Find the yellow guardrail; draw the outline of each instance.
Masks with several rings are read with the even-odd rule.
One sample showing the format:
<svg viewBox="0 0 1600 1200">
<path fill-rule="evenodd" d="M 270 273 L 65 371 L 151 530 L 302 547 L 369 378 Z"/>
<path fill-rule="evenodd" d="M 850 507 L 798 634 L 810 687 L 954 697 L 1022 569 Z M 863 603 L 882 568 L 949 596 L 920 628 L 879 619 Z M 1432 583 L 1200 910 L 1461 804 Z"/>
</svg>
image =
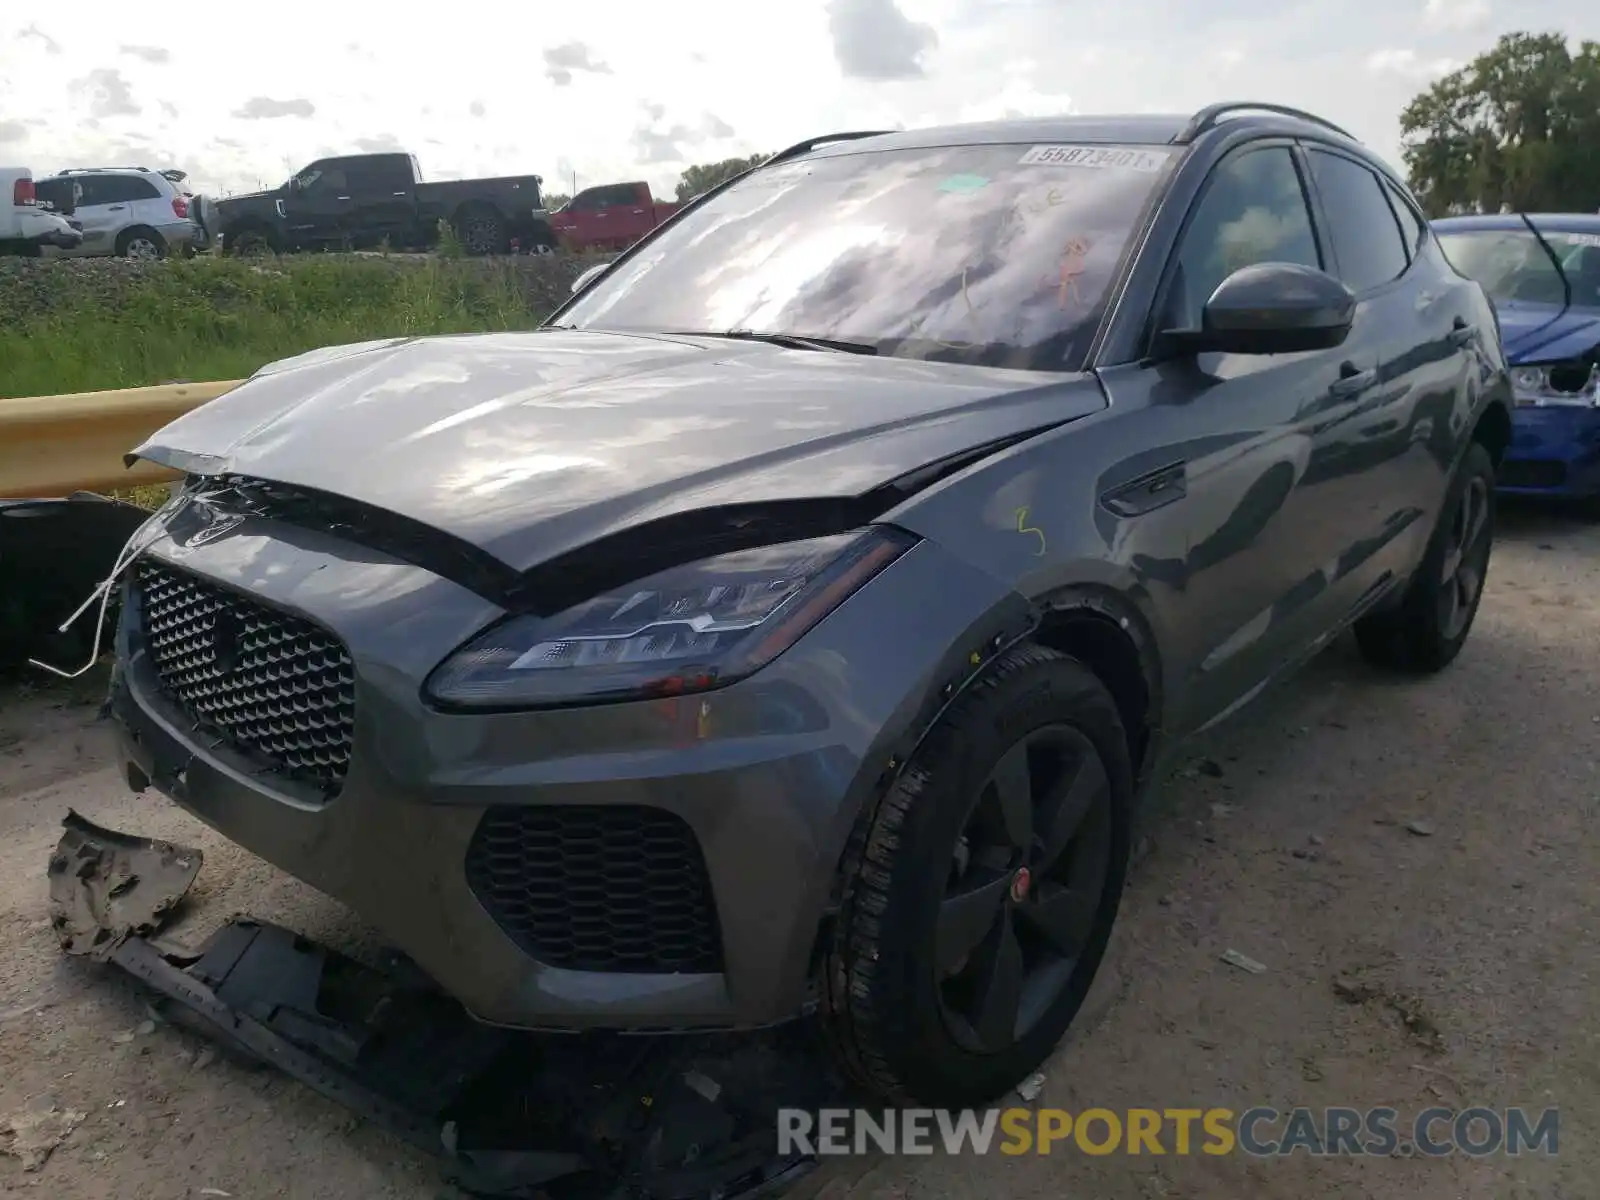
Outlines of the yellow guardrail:
<svg viewBox="0 0 1600 1200">
<path fill-rule="evenodd" d="M 75 490 L 105 491 L 176 479 L 176 473 L 142 462 L 126 468 L 122 456 L 173 419 L 235 388 L 242 380 L 177 384 L 49 396 L 0 398 L 0 498 L 61 496 Z"/>
</svg>

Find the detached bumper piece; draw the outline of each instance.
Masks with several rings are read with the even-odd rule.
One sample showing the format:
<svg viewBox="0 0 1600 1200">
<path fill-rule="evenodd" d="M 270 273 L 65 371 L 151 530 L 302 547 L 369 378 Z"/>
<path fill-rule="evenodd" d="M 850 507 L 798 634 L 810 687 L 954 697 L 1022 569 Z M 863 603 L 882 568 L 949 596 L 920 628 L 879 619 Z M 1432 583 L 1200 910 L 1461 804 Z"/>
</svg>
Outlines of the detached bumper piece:
<svg viewBox="0 0 1600 1200">
<path fill-rule="evenodd" d="M 799 1029 L 736 1036 L 531 1034 L 483 1026 L 402 959 L 367 965 L 273 925 L 237 917 L 192 949 L 162 936 L 204 864 L 200 851 L 104 829 L 71 811 L 49 866 L 50 920 L 66 953 L 115 964 L 162 995 L 167 1015 L 241 1054 L 274 1067 L 440 1160 L 447 1180 L 475 1196 L 551 1200 L 745 1200 L 782 1191 L 811 1170 L 814 1160 L 776 1154 L 776 1109 L 783 1105 L 818 1107 L 836 1092 L 835 1082 L 821 1075 Z"/>
</svg>

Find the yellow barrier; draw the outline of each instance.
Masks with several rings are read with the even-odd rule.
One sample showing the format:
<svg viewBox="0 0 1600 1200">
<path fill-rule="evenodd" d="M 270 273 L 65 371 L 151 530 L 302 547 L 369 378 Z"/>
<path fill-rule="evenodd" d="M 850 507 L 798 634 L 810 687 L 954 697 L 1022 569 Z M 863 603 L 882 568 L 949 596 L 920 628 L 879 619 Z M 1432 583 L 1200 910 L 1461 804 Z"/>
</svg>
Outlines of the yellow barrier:
<svg viewBox="0 0 1600 1200">
<path fill-rule="evenodd" d="M 0 498 L 61 496 L 75 490 L 105 491 L 173 480 L 177 474 L 140 461 L 131 468 L 124 467 L 123 455 L 175 418 L 235 388 L 241 380 L 221 382 L 167 385 L 62 395 L 0 399 Z"/>
</svg>

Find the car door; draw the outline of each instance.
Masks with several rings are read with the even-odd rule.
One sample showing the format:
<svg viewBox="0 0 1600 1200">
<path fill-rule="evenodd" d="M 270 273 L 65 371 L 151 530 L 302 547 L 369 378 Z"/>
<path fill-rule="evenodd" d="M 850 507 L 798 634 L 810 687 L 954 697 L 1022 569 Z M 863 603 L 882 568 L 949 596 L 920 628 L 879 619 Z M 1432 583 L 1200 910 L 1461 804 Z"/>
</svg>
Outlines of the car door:
<svg viewBox="0 0 1600 1200">
<path fill-rule="evenodd" d="M 1362 160 L 1331 146 L 1306 145 L 1304 155 L 1331 246 L 1334 273 L 1352 290 L 1358 301 L 1350 342 L 1372 353 L 1373 385 L 1323 408 L 1311 476 L 1320 495 L 1349 519 L 1340 525 L 1346 542 L 1334 548 L 1345 565 L 1339 584 L 1341 595 L 1351 603 L 1375 580 L 1389 572 L 1401 573 L 1419 554 L 1433 523 L 1428 519 L 1442 493 L 1438 448 L 1443 445 L 1447 463 L 1455 440 L 1449 428 L 1450 413 L 1465 382 L 1464 333 L 1453 326 L 1454 292 L 1417 260 L 1426 231 L 1403 231 L 1390 186 Z"/>
<path fill-rule="evenodd" d="M 1167 636 L 1172 667 L 1184 681 L 1188 706 L 1172 714 L 1173 733 L 1191 732 L 1223 716 L 1311 652 L 1338 617 L 1329 597 L 1330 555 L 1347 541 L 1341 513 L 1327 508 L 1308 475 L 1327 410 L 1371 385 L 1372 357 L 1357 342 L 1331 350 L 1273 355 L 1208 353 L 1146 365 L 1135 363 L 1101 372 L 1114 407 L 1149 408 L 1163 435 L 1125 481 L 1107 489 L 1100 502 L 1123 521 L 1114 552 L 1142 577 Z M 1282 261 L 1326 270 L 1330 262 L 1295 145 L 1285 140 L 1255 141 L 1228 153 L 1213 169 L 1192 205 L 1151 316 L 1151 330 L 1200 327 L 1203 305 L 1223 279 L 1244 266 Z"/>
<path fill-rule="evenodd" d="M 294 244 L 340 244 L 344 239 L 353 211 L 346 168 L 340 160 L 323 160 L 313 164 L 298 176 L 298 186 L 289 188 L 283 200 L 285 220 L 290 241 Z"/>
<path fill-rule="evenodd" d="M 408 155 L 374 155 L 367 158 L 349 160 L 346 169 L 352 212 L 348 231 L 352 242 L 359 247 L 375 246 L 387 238 L 398 245 L 409 240 L 415 216 L 415 193 L 413 171 Z"/>
<path fill-rule="evenodd" d="M 63 253 L 77 257 L 111 255 L 114 251 L 116 237 L 129 223 L 129 200 L 122 185 L 124 181 L 115 175 L 70 175 L 77 197 L 72 219 L 81 226 L 84 237 L 79 247 Z"/>
</svg>

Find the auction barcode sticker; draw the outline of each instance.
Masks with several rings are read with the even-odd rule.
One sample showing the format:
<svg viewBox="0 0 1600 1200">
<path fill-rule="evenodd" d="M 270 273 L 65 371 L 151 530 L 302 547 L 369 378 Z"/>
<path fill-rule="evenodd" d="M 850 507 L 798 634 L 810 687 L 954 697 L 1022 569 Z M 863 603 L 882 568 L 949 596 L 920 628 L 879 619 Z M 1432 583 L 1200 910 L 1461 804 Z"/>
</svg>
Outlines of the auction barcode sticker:
<svg viewBox="0 0 1600 1200">
<path fill-rule="evenodd" d="M 1080 145 L 1036 145 L 1027 151 L 1020 160 L 1019 165 L 1044 165 L 1099 169 L 1128 169 L 1145 172 L 1157 172 L 1164 166 L 1170 156 L 1168 151 Z"/>
</svg>

